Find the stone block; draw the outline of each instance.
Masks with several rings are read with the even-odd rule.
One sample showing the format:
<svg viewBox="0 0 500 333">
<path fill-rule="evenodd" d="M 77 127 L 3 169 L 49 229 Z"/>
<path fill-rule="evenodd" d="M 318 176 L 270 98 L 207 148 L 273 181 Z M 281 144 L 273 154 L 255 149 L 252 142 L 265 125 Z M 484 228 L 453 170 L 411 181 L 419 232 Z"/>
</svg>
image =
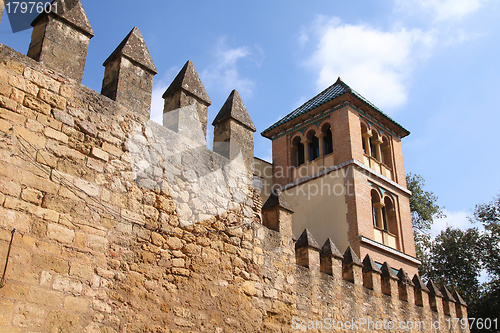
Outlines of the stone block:
<svg viewBox="0 0 500 333">
<path fill-rule="evenodd" d="M 43 193 L 41 191 L 31 188 L 26 188 L 22 191 L 21 195 L 21 199 L 39 206 L 41 203 L 43 197 Z"/>
<path fill-rule="evenodd" d="M 25 68 L 25 66 L 18 62 L 10 59 L 6 59 L 1 62 L 0 61 L 0 66 L 7 69 L 12 71 L 18 74 L 23 74 L 23 72 Z"/>
<path fill-rule="evenodd" d="M 58 120 L 44 114 L 38 113 L 36 116 L 37 121 L 41 124 L 48 126 L 58 131 L 61 131 L 62 127 L 62 123 Z"/>
<path fill-rule="evenodd" d="M 34 97 L 30 95 L 26 95 L 24 100 L 23 105 L 24 106 L 28 108 L 47 115 L 50 115 L 51 110 L 51 106 L 43 101 Z M 2 104 L 0 98 L 0 105 Z"/>
<path fill-rule="evenodd" d="M 4 96 L 0 96 L 0 107 L 10 110 L 15 111 L 17 110 L 18 103 L 17 103 L 11 99 Z"/>
<path fill-rule="evenodd" d="M 16 124 L 22 125 L 26 122 L 26 118 L 22 115 L 16 112 L 13 112 L 3 108 L 0 108 L 0 118 L 2 118 Z"/>
<path fill-rule="evenodd" d="M 62 110 L 66 109 L 66 99 L 54 93 L 44 89 L 40 89 L 38 93 L 38 98 L 43 101 L 55 108 Z"/>
<path fill-rule="evenodd" d="M 26 87 L 27 85 L 27 80 L 21 76 L 19 75 L 14 75 L 10 76 L 8 81 L 9 85 L 13 87 L 23 91 L 27 91 Z"/>
<path fill-rule="evenodd" d="M 55 332 L 78 333 L 83 331 L 80 325 L 80 320 L 78 316 L 72 313 L 60 311 L 52 311 L 48 316 L 46 324 L 46 328 L 48 332 Z"/>
<path fill-rule="evenodd" d="M 23 72 L 24 77 L 38 86 L 53 92 L 58 92 L 61 85 L 59 81 L 43 74 L 43 73 L 39 72 L 32 68 L 26 67 Z"/>
<path fill-rule="evenodd" d="M 49 138 L 54 139 L 63 143 L 67 144 L 68 142 L 68 136 L 65 134 L 50 127 L 46 127 L 44 131 L 45 136 Z"/>
<path fill-rule="evenodd" d="M 31 119 L 27 119 L 25 127 L 30 131 L 33 132 L 42 132 L 44 128 L 44 127 L 42 124 L 35 120 Z"/>
<path fill-rule="evenodd" d="M 28 233 L 31 228 L 31 217 L 24 213 L 7 209 L 0 207 L 0 226 L 9 230 L 15 228 L 22 233 Z"/>
<path fill-rule="evenodd" d="M 4 120 L 0 119 L 0 131 L 5 132 L 3 133 L 8 133 L 13 129 L 13 125 L 10 123 Z"/>
<path fill-rule="evenodd" d="M 110 305 L 104 302 L 94 299 L 92 302 L 92 308 L 97 311 L 108 313 L 112 313 L 111 312 L 112 309 Z"/>
<path fill-rule="evenodd" d="M 12 87 L 7 84 L 3 82 L 0 82 L 0 95 L 7 97 L 11 97 L 10 96 L 12 92 Z"/>
<path fill-rule="evenodd" d="M 182 248 L 183 247 L 183 243 L 182 242 L 179 238 L 170 236 L 172 237 L 166 237 L 166 244 L 168 247 L 169 248 L 173 250 L 178 250 Z"/>
<path fill-rule="evenodd" d="M 45 165 L 55 168 L 57 164 L 57 158 L 50 154 L 45 151 L 40 150 L 40 151 L 37 152 L 36 157 L 36 161 Z"/>
<path fill-rule="evenodd" d="M 94 170 L 100 173 L 102 173 L 104 170 L 105 163 L 102 161 L 97 159 L 91 158 L 87 158 L 86 164 L 89 168 Z"/>
<path fill-rule="evenodd" d="M 74 89 L 73 87 L 68 85 L 63 84 L 60 86 L 59 93 L 62 97 L 63 97 L 67 99 L 72 99 L 74 95 Z"/>
<path fill-rule="evenodd" d="M 45 289 L 38 287 L 30 287 L 29 292 L 28 290 L 27 300 L 32 303 L 41 305 L 45 307 L 62 307 L 62 293 Z"/>
<path fill-rule="evenodd" d="M 57 109 L 53 109 L 53 112 L 52 110 L 55 119 L 62 123 L 68 125 L 66 126 L 74 127 L 75 124 L 74 119 L 71 115 L 66 112 Z"/>
<path fill-rule="evenodd" d="M 183 268 L 185 265 L 185 260 L 181 258 L 174 258 L 176 259 L 172 259 L 172 266 L 175 267 Z"/>
<path fill-rule="evenodd" d="M 45 321 L 46 315 L 44 308 L 32 303 L 18 303 L 14 308 L 14 313 L 12 322 L 14 326 L 23 327 L 41 327 Z"/>
<path fill-rule="evenodd" d="M 101 149 L 96 147 L 92 147 L 91 153 L 91 157 L 92 156 L 106 162 L 108 162 L 109 158 L 109 154 Z"/>
<path fill-rule="evenodd" d="M 17 103 L 22 104 L 24 100 L 25 94 L 23 91 L 19 90 L 14 88 L 12 91 L 11 96 L 10 94 L 10 99 L 16 102 Z"/>
<path fill-rule="evenodd" d="M 65 157 L 77 162 L 82 162 L 86 156 L 74 149 L 72 149 L 53 140 L 48 140 L 47 143 L 47 149 L 52 152 L 53 152 L 56 157 Z"/>
<path fill-rule="evenodd" d="M 97 133 L 97 129 L 95 125 L 95 124 L 85 120 L 76 120 L 75 122 L 78 127 L 83 133 L 96 137 Z"/>
<path fill-rule="evenodd" d="M 47 226 L 47 238 L 52 239 L 62 243 L 71 244 L 72 244 L 75 238 L 75 232 L 58 224 L 49 223 Z"/>
<path fill-rule="evenodd" d="M 157 246 L 161 246 L 165 243 L 165 239 L 161 234 L 154 232 L 152 232 L 151 235 L 151 240 L 153 244 Z"/>
<path fill-rule="evenodd" d="M 255 282 L 253 281 L 245 281 L 242 285 L 242 290 L 246 295 L 251 296 L 255 296 L 257 292 L 256 288 L 255 287 Z"/>
<path fill-rule="evenodd" d="M 141 287 L 143 282 L 144 282 L 145 278 L 142 274 L 136 272 L 130 271 L 126 279 L 126 283 L 136 287 Z"/>
<path fill-rule="evenodd" d="M 45 147 L 46 141 L 46 139 L 42 136 L 36 133 L 30 131 L 22 127 L 16 126 L 14 126 L 14 134 L 17 136 L 21 137 L 21 141 L 26 141 L 30 144 L 39 149 Z"/>
<path fill-rule="evenodd" d="M 21 191 L 21 186 L 16 182 L 12 180 L 5 177 L 0 176 L 0 192 L 13 197 L 17 197 L 20 195 Z"/>
<path fill-rule="evenodd" d="M 6 198 L 4 205 L 7 208 L 18 210 L 22 210 L 32 214 L 42 219 L 55 222 L 59 221 L 59 213 L 53 210 L 47 209 L 37 206 L 31 204 L 20 200 L 9 197 Z"/>
<path fill-rule="evenodd" d="M 57 275 L 54 277 L 54 281 L 52 287 L 54 290 L 66 292 L 71 293 L 74 295 L 81 295 L 83 288 L 83 286 L 81 282 L 77 280 L 70 278 L 66 276 Z"/>
<path fill-rule="evenodd" d="M 103 142 L 102 147 L 102 149 L 110 154 L 115 155 L 113 156 L 119 157 L 123 154 L 123 150 L 121 148 L 107 142 Z"/>
<path fill-rule="evenodd" d="M 43 270 L 53 271 L 57 273 L 65 274 L 69 274 L 69 264 L 66 260 L 59 258 L 42 254 L 38 254 L 32 258 L 32 265 L 39 268 Z"/>
<path fill-rule="evenodd" d="M 28 285 L 20 283 L 18 283 L 14 281 L 9 281 L 9 282 L 5 284 L 3 288 L 1 290 L 1 299 L 4 300 L 21 301 L 25 301 L 28 293 Z"/>
<path fill-rule="evenodd" d="M 86 195 L 94 197 L 98 197 L 100 192 L 100 190 L 98 186 L 94 184 L 79 178 L 74 178 L 73 183 L 78 189 L 86 193 Z"/>
<path fill-rule="evenodd" d="M 29 265 L 31 259 L 32 253 L 26 249 L 24 248 L 18 248 L 14 251 L 11 251 L 10 256 L 10 260 L 8 261 L 15 264 L 24 265 Z"/>
<path fill-rule="evenodd" d="M 64 299 L 64 309 L 71 312 L 81 313 L 85 313 L 89 311 L 89 302 L 86 298 L 82 297 L 78 297 L 68 296 Z"/>
<path fill-rule="evenodd" d="M 106 251 L 109 247 L 109 240 L 106 238 L 101 236 L 89 234 L 87 236 L 87 240 L 86 245 L 90 248 L 97 251 Z"/>
</svg>

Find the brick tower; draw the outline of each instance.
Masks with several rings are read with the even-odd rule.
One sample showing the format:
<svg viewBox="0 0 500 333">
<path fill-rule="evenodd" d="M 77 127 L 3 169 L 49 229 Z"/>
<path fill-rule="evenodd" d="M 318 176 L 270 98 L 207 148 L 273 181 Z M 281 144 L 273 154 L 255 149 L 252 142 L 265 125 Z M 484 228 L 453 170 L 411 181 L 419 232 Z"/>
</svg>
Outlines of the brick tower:
<svg viewBox="0 0 500 333">
<path fill-rule="evenodd" d="M 306 227 L 321 244 L 328 236 L 340 248 L 351 246 L 361 259 L 368 254 L 380 265 L 385 262 L 395 268 L 403 268 L 412 275 L 416 273 L 419 262 L 415 257 L 415 250 L 409 203 L 411 192 L 407 189 L 402 152 L 401 141 L 409 132 L 352 89 L 339 78 L 334 84 L 265 130 L 262 135 L 272 140 L 273 170 L 273 185 L 281 187 L 288 203 L 294 209 L 293 230 L 296 235 Z"/>
</svg>

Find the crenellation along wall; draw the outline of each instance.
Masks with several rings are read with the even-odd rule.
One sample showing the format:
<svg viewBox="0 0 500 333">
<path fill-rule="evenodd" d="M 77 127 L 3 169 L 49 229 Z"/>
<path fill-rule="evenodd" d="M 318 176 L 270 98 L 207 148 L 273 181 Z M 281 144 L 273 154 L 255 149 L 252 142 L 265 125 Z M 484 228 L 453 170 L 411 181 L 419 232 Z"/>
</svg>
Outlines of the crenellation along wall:
<svg viewBox="0 0 500 333">
<path fill-rule="evenodd" d="M 4 286 L 0 290 L 0 332 L 293 332 L 300 323 L 331 318 L 345 323 L 361 319 L 405 321 L 420 319 L 427 325 L 439 319 L 444 328 L 443 299 L 437 296 L 438 312 L 432 311 L 428 301 L 422 307 L 400 300 L 395 288 L 390 295 L 366 288 L 361 277 L 363 266 L 347 261 L 331 246 L 321 251 L 312 238 L 292 240 L 292 210 L 286 205 L 281 194 L 273 194 L 262 208 L 262 224 L 252 223 L 260 213 L 252 200 L 255 193 L 239 182 L 239 164 L 211 152 L 195 141 L 183 139 L 178 132 L 152 123 L 143 112 L 136 112 L 0 44 L 0 261 L 0 272 L 4 267 L 13 227 L 15 230 Z M 365 272 L 381 284 L 385 278 L 381 273 Z M 345 281 L 342 276 L 354 276 L 354 282 Z M 216 201 L 215 210 L 210 210 L 210 200 Z M 428 326 L 413 332 L 428 332 Z M 413 293 L 413 286 L 406 286 Z"/>
</svg>

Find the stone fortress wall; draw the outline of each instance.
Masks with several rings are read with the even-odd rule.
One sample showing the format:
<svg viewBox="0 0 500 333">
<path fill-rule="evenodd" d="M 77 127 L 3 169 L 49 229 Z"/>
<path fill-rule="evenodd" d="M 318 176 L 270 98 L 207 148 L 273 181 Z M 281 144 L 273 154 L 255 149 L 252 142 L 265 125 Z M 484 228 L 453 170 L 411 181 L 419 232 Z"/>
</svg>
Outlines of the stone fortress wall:
<svg viewBox="0 0 500 333">
<path fill-rule="evenodd" d="M 211 101 L 196 89 L 196 71 L 188 61 L 178 90 L 164 96 L 169 108 L 164 127 L 149 121 L 152 81 L 156 70 L 138 29 L 134 28 L 105 63 L 106 69 L 102 95 L 80 84 L 88 43 L 93 33 L 79 1 L 75 2 L 66 13 L 41 17 L 35 29 L 30 52 L 36 60 L 0 44 L 0 273 L 7 263 L 5 278 L 0 284 L 0 332 L 292 332 L 305 327 L 316 327 L 311 332 L 328 331 L 328 325 L 356 331 L 443 332 L 467 332 L 453 318 L 467 318 L 467 308 L 460 296 L 445 289 L 438 290 L 431 281 L 425 286 L 417 275 L 411 279 L 402 269 L 397 272 L 385 264 L 380 270 L 368 256 L 362 262 L 349 247 L 342 255 L 329 239 L 321 248 L 306 229 L 296 241 L 292 235 L 291 217 L 293 212 L 278 190 L 262 205 L 257 193 L 248 186 L 248 152 L 253 150 L 253 142 L 247 142 L 252 126 L 238 127 L 242 118 L 222 118 L 218 133 L 229 145 L 219 150 L 226 156 L 207 150 L 205 142 L 206 122 L 203 115 Z M 77 64 L 60 66 L 67 54 L 56 51 L 63 45 L 68 52 L 78 50 Z M 193 118 L 202 125 L 193 133 Z M 232 100 L 241 109 L 242 101 Z M 63 7 L 67 1 L 58 0 Z"/>
</svg>

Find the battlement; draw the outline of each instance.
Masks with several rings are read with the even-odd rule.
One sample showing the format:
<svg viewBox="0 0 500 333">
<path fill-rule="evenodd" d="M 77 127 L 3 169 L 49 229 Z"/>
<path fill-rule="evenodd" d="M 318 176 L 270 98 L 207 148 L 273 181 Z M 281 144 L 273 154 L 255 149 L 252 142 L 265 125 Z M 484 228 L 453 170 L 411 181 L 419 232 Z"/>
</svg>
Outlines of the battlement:
<svg viewBox="0 0 500 333">
<path fill-rule="evenodd" d="M 450 319 L 467 317 L 466 305 L 458 294 L 439 289 L 430 281 L 426 287 L 417 275 L 411 278 L 401 269 L 396 273 L 386 262 L 381 268 L 367 255 L 362 262 L 350 247 L 342 254 L 329 238 L 321 248 L 306 229 L 295 242 L 292 232 L 292 210 L 280 192 L 274 192 L 264 204 L 249 182 L 255 128 L 238 93 L 233 90 L 215 120 L 215 152 L 206 148 L 207 109 L 211 102 L 191 62 L 187 62 L 165 93 L 164 125 L 158 125 L 149 119 L 152 83 L 156 68 L 138 29 L 134 28 L 106 61 L 102 94 L 81 85 L 87 44 L 93 32 L 78 0 L 69 13 L 37 18 L 28 57 L 0 44 L 0 269 L 6 268 L 5 280 L 0 289 L 0 331 L 17 332 L 39 331 L 90 332 L 185 332 L 190 331 L 227 332 L 288 332 L 330 318 L 342 323 L 367 320 L 375 322 L 418 323 L 410 330 L 396 327 L 395 331 L 428 332 L 439 322 L 439 331 L 468 332 Z M 65 64 L 65 54 L 53 51 L 61 45 L 61 33 L 65 39 L 78 38 L 75 64 Z M 368 325 L 359 330 L 374 331 Z"/>
</svg>

